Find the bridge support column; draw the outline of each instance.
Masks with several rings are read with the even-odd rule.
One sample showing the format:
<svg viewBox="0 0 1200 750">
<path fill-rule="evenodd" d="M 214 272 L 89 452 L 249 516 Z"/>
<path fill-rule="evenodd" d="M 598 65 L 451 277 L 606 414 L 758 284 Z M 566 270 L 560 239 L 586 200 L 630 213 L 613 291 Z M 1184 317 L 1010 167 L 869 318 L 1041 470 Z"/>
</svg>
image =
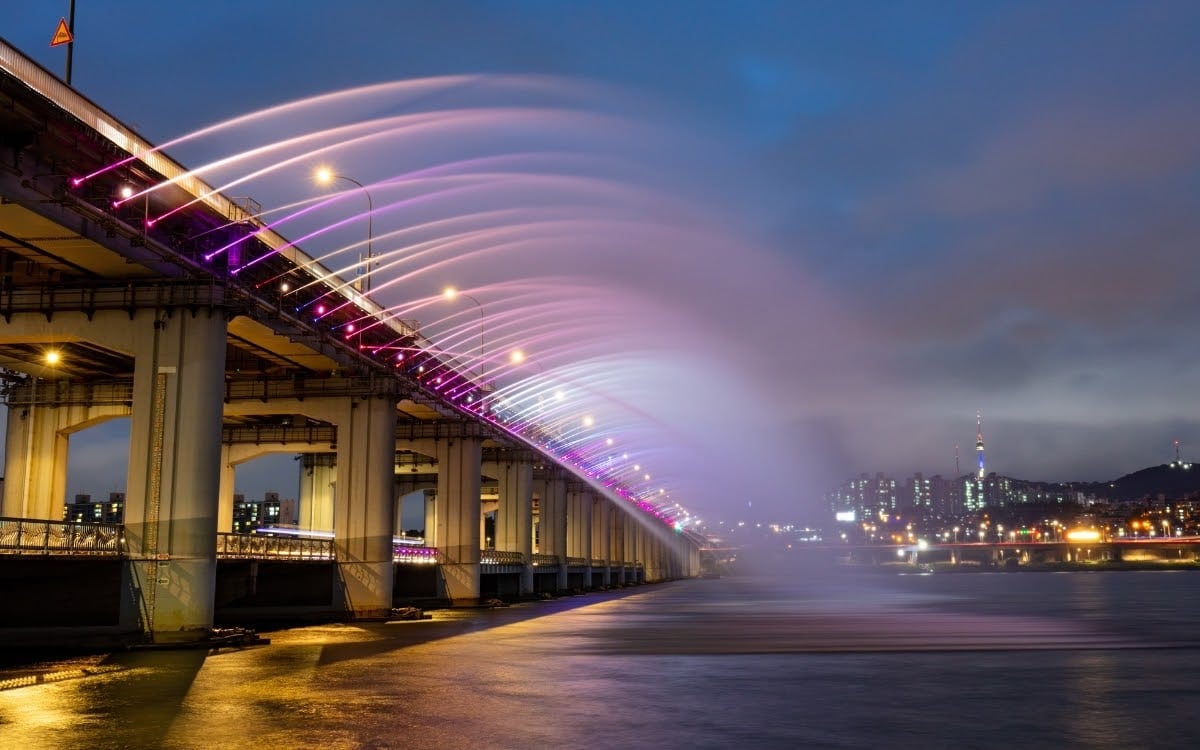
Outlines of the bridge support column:
<svg viewBox="0 0 1200 750">
<path fill-rule="evenodd" d="M 216 561 L 217 510 L 220 487 L 221 432 L 226 334 L 225 311 L 214 309 L 193 313 L 178 311 L 172 316 L 145 309 L 123 325 L 134 330 L 135 364 L 129 462 L 125 514 L 125 527 L 133 589 L 138 593 L 141 623 L 155 642 L 180 642 L 203 639 L 210 632 L 213 620 Z"/>
<path fill-rule="evenodd" d="M 611 518 L 612 506 L 606 498 L 593 495 L 592 508 L 592 538 L 591 547 L 594 559 L 603 560 L 601 571 L 601 585 L 606 587 L 610 585 L 611 561 Z"/>
<path fill-rule="evenodd" d="M 663 579 L 661 564 L 662 557 L 661 552 L 661 543 L 657 536 L 651 533 L 648 530 L 644 532 L 646 556 L 647 572 L 646 576 L 648 581 L 659 581 Z"/>
<path fill-rule="evenodd" d="M 636 555 L 637 551 L 636 544 L 636 531 L 638 524 L 632 515 L 623 511 L 622 516 L 622 558 L 624 566 L 624 584 L 638 584 L 637 576 Z"/>
<path fill-rule="evenodd" d="M 623 510 L 615 505 L 611 505 L 610 536 L 610 557 L 612 568 L 612 573 L 610 577 L 610 585 L 626 583 L 626 573 L 625 564 L 627 557 L 625 550 L 625 541 L 626 535 L 625 526 L 628 520 Z"/>
<path fill-rule="evenodd" d="M 58 408 L 34 405 L 19 407 L 14 404 L 8 408 L 3 516 L 56 521 L 62 520 L 64 513 L 68 444 L 68 438 L 60 429 Z M 31 382 L 30 389 L 49 388 L 51 384 Z"/>
<path fill-rule="evenodd" d="M 406 498 L 414 507 L 419 501 L 422 509 L 422 525 L 413 530 L 419 530 L 431 540 L 434 526 L 430 521 L 429 516 L 435 506 L 429 496 L 436 494 L 436 476 L 416 475 L 397 475 L 394 483 L 396 529 L 396 534 L 405 536 L 410 529 L 403 527 L 403 504 Z"/>
<path fill-rule="evenodd" d="M 331 453 L 302 454 L 299 481 L 298 514 L 298 527 L 303 530 L 312 531 L 332 531 L 334 527 L 334 504 L 337 470 L 337 454 Z"/>
<path fill-rule="evenodd" d="M 32 380 L 13 389 L 9 403 L 6 433 L 5 478 L 3 498 L 0 502 L 0 516 L 59 521 L 64 515 L 69 443 L 69 435 L 81 429 L 115 418 L 129 416 L 129 408 L 124 406 L 48 405 L 38 401 L 57 401 L 56 392 L 71 385 L 65 381 Z"/>
<path fill-rule="evenodd" d="M 223 444 L 221 450 L 218 520 L 218 532 L 229 533 L 233 531 L 233 524 L 236 469 L 237 465 L 261 456 L 268 452 L 263 450 L 262 446 L 253 444 Z"/>
<path fill-rule="evenodd" d="M 556 591 L 565 591 L 568 587 L 567 550 L 567 487 L 566 480 L 553 476 L 536 482 L 535 486 L 539 499 L 539 527 L 540 543 L 539 548 L 541 553 L 554 556 L 558 561 L 558 570 L 556 584 Z"/>
<path fill-rule="evenodd" d="M 482 445 L 478 438 L 458 438 L 436 441 L 432 452 L 424 449 L 420 452 L 436 456 L 438 471 L 438 492 L 436 500 L 434 545 L 440 552 L 440 566 L 446 595 L 454 606 L 474 606 L 480 602 L 480 525 L 481 509 L 480 488 Z"/>
<path fill-rule="evenodd" d="M 377 619 L 389 616 L 392 608 L 394 568 L 393 531 L 395 525 L 393 494 L 395 454 L 395 403 L 393 397 L 381 395 L 350 401 L 347 412 L 338 424 L 336 483 L 340 497 L 333 507 L 334 546 L 338 573 L 335 579 L 335 601 L 343 602 L 347 612 L 356 619 Z"/>
<path fill-rule="evenodd" d="M 523 565 L 518 592 L 523 595 L 533 591 L 532 544 L 532 522 L 533 466 L 527 461 L 498 461 L 484 464 L 483 473 L 497 478 L 499 487 L 499 498 L 495 521 L 495 548 L 501 551 L 518 552 L 522 555 Z"/>
<path fill-rule="evenodd" d="M 592 574 L 592 493 L 581 483 L 572 482 L 568 485 L 567 494 L 567 556 L 584 560 L 582 588 L 589 590 L 592 586 L 591 578 Z"/>
</svg>

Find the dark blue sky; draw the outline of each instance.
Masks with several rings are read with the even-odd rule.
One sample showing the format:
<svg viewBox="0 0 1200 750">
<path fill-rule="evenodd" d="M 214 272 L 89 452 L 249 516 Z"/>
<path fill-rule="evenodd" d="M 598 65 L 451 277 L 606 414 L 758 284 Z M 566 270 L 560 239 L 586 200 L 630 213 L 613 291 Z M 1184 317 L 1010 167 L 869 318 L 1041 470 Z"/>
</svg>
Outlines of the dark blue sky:
<svg viewBox="0 0 1200 750">
<path fill-rule="evenodd" d="M 706 315 L 736 309 L 745 315 L 745 342 L 762 357 L 745 368 L 779 387 L 768 395 L 780 424 L 759 438 L 787 446 L 767 453 L 800 456 L 792 471 L 806 498 L 857 471 L 951 473 L 955 444 L 969 464 L 977 411 L 983 411 L 990 467 L 1011 476 L 1048 480 L 1105 479 L 1170 459 L 1172 440 L 1181 439 L 1186 458 L 1200 458 L 1197 244 L 1200 232 L 1200 44 L 1200 4 L 1192 2 L 565 2 L 122 2 L 78 0 L 74 86 L 157 143 L 219 120 L 292 99 L 363 84 L 459 73 L 521 73 L 594 80 L 638 91 L 656 118 L 664 114 L 716 148 L 693 152 L 686 170 L 710 197 L 719 195 L 738 236 L 795 273 L 798 304 L 756 293 L 754 279 L 731 276 L 744 290 L 708 299 Z M 0 35 L 58 73 L 65 53 L 47 46 L 66 0 L 7 8 Z M 739 444 L 754 440 L 742 424 L 721 422 L 731 410 L 712 409 L 711 428 Z M 697 258 L 695 264 L 736 268 L 738 258 Z M 738 399 L 735 382 L 721 396 Z"/>
</svg>

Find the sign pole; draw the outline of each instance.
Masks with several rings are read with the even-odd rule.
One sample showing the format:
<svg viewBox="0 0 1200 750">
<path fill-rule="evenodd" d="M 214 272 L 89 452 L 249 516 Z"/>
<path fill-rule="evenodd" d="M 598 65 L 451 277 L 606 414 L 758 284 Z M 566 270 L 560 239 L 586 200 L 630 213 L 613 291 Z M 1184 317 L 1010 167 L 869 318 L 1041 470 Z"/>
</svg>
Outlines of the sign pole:
<svg viewBox="0 0 1200 750">
<path fill-rule="evenodd" d="M 75 0 L 70 0 L 69 11 L 69 30 L 71 37 L 71 41 L 67 43 L 66 70 L 65 81 L 68 86 L 71 86 L 74 38 L 75 8 Z"/>
</svg>

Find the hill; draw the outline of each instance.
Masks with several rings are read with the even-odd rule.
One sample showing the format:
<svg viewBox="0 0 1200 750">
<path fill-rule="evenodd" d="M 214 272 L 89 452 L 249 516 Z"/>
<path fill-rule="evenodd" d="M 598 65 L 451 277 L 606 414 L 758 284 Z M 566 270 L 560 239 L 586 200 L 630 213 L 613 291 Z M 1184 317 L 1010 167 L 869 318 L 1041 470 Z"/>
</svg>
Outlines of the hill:
<svg viewBox="0 0 1200 750">
<path fill-rule="evenodd" d="M 1179 498 L 1200 493 L 1200 465 L 1183 463 L 1171 463 L 1143 469 L 1123 476 L 1109 482 L 1073 484 L 1073 487 L 1100 498 L 1117 501 L 1128 501 L 1137 500 L 1147 497 L 1154 499 L 1160 494 L 1169 499 Z"/>
</svg>

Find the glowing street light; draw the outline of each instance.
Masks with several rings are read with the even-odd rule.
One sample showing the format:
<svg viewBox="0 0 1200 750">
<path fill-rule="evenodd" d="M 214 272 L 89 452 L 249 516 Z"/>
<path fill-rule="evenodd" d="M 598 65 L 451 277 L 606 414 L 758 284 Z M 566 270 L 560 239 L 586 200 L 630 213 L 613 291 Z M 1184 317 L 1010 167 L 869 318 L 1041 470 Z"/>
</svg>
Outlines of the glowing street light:
<svg viewBox="0 0 1200 750">
<path fill-rule="evenodd" d="M 480 369 L 483 370 L 485 359 L 486 361 L 484 338 L 485 319 L 483 306 L 475 297 L 469 294 L 461 292 L 452 286 L 448 286 L 443 289 L 442 296 L 448 301 L 453 301 L 460 297 L 468 299 L 478 308 L 480 317 L 479 352 Z M 513 356 L 521 353 L 518 350 Z"/>
<path fill-rule="evenodd" d="M 364 275 L 358 290 L 365 293 L 370 290 L 371 280 L 371 272 L 373 261 L 372 245 L 373 235 L 373 202 L 371 194 L 361 182 L 350 177 L 336 173 L 331 168 L 323 166 L 316 169 L 314 173 L 314 179 L 318 184 L 327 186 L 340 179 L 356 185 L 366 196 L 368 204 L 367 229 L 366 264 L 364 271 L 360 264 L 359 273 Z"/>
</svg>

